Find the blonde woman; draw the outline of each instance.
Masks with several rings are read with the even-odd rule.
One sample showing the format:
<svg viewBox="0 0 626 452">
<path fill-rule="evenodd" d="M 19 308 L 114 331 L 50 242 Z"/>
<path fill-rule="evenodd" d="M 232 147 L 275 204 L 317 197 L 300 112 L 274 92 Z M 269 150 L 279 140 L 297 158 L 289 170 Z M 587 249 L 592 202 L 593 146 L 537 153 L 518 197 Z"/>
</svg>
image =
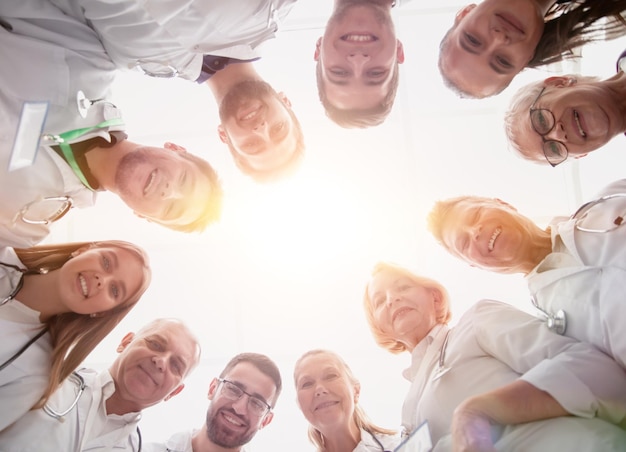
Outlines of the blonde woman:
<svg viewBox="0 0 626 452">
<path fill-rule="evenodd" d="M 370 421 L 359 404 L 360 384 L 348 366 L 340 356 L 330 350 L 310 350 L 300 357 L 295 366 L 294 375 L 298 405 L 310 425 L 308 433 L 310 441 L 314 444 L 318 452 L 380 452 L 391 451 L 399 442 L 399 437 L 394 431 L 379 427 Z"/>
<path fill-rule="evenodd" d="M 74 243 L 40 246 L 24 249 L 4 247 L 0 251 L 0 400 L 2 407 L 0 411 L 0 432 L 32 408 L 42 407 L 64 379 L 68 377 L 106 335 L 111 331 L 136 303 L 149 285 L 151 274 L 146 253 L 135 245 L 120 241 L 104 241 L 89 243 Z"/>
</svg>

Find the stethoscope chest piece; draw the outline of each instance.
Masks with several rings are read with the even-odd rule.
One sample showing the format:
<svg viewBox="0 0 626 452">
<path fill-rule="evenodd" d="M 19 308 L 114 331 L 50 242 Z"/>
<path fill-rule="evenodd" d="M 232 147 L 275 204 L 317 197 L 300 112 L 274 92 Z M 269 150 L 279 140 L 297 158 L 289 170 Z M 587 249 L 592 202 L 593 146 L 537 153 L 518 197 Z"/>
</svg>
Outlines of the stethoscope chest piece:
<svg viewBox="0 0 626 452">
<path fill-rule="evenodd" d="M 537 302 L 534 296 L 531 296 L 531 301 L 534 307 L 541 312 L 541 313 L 545 318 L 546 325 L 549 330 L 561 335 L 565 333 L 567 326 L 567 319 L 566 314 L 564 310 L 560 309 L 555 313 L 557 314 L 552 314 L 541 308 Z"/>
</svg>

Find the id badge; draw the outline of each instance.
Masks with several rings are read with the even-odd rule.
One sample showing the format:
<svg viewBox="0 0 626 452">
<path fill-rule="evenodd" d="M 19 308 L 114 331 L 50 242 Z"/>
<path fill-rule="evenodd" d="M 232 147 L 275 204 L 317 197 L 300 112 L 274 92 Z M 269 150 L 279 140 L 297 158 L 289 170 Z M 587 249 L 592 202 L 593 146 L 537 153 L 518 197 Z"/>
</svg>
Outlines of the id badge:
<svg viewBox="0 0 626 452">
<path fill-rule="evenodd" d="M 32 165 L 37 155 L 40 141 L 46 120 L 49 106 L 49 102 L 25 102 L 22 109 L 8 167 L 9 172 L 24 168 Z"/>
</svg>

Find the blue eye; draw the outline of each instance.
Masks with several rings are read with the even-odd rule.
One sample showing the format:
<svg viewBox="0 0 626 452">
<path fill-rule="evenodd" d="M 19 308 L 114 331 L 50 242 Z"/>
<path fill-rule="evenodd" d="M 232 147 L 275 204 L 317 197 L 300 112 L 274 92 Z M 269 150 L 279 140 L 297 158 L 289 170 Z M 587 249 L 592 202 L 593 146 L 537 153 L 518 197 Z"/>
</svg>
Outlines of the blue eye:
<svg viewBox="0 0 626 452">
<path fill-rule="evenodd" d="M 103 255 L 102 259 L 103 265 L 104 270 L 107 271 L 110 269 L 110 263 L 109 259 L 105 256 Z"/>
<path fill-rule="evenodd" d="M 111 293 L 113 297 L 113 298 L 117 299 L 119 296 L 120 291 L 119 290 L 118 286 L 116 284 L 112 284 L 111 289 Z"/>
</svg>

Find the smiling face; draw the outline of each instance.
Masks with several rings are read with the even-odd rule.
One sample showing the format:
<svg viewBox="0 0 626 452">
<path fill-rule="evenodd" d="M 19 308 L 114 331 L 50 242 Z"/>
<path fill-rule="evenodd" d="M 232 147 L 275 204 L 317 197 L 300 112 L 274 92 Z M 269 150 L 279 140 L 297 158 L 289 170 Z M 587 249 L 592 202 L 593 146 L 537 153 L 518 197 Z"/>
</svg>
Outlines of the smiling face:
<svg viewBox="0 0 626 452">
<path fill-rule="evenodd" d="M 601 147 L 617 135 L 623 133 L 626 129 L 624 117 L 614 92 L 598 81 L 577 81 L 576 76 L 551 77 L 544 81 L 545 88 L 533 106 L 534 110 L 548 110 L 554 117 L 554 127 L 543 137 L 547 140 L 558 140 L 567 147 L 568 157 L 573 158 L 583 157 L 590 152 Z M 521 106 L 515 113 L 516 120 L 514 123 L 515 147 L 520 148 L 524 155 L 540 163 L 547 163 L 543 150 L 543 139 L 532 127 L 529 109 Z"/>
<path fill-rule="evenodd" d="M 444 246 L 454 255 L 479 268 L 506 273 L 519 272 L 520 265 L 532 259 L 532 253 L 533 249 L 530 245 L 530 230 L 539 229 L 531 220 L 521 215 L 509 205 L 498 199 L 475 200 L 470 199 L 455 203 L 450 209 L 441 223 L 441 236 Z"/>
<path fill-rule="evenodd" d="M 327 437 L 331 435 L 333 430 L 347 430 L 353 419 L 354 410 L 359 396 L 360 387 L 358 382 L 352 380 L 347 373 L 343 364 L 333 354 L 322 352 L 315 352 L 304 357 L 299 360 L 294 371 L 294 377 L 296 388 L 298 405 L 309 423 Z"/>
<path fill-rule="evenodd" d="M 382 104 L 390 90 L 390 85 L 396 64 L 404 62 L 403 45 L 396 39 L 394 26 L 388 9 L 372 3 L 354 2 L 337 7 L 327 24 L 324 35 L 317 43 L 314 57 L 321 65 L 322 88 L 328 102 L 339 109 L 369 110 Z"/>
<path fill-rule="evenodd" d="M 408 275 L 397 272 L 391 269 L 385 268 L 375 273 L 371 278 L 367 287 L 367 294 L 374 323 L 383 333 L 404 344 L 408 350 L 412 350 L 428 333 L 438 322 L 443 305 L 442 300 L 442 294 L 436 289 L 422 286 L 413 281 Z"/>
<path fill-rule="evenodd" d="M 462 91 L 477 97 L 484 97 L 496 94 L 503 90 L 520 71 L 524 69 L 533 56 L 537 45 L 543 32 L 544 24 L 543 14 L 535 2 L 528 0 L 485 0 L 478 4 L 469 5 L 457 13 L 454 25 L 446 37 L 441 47 L 440 68 L 445 77 Z"/>
<path fill-rule="evenodd" d="M 145 264 L 137 254 L 126 249 L 115 247 L 98 247 L 84 249 L 80 251 L 63 265 L 59 270 L 58 284 L 61 301 L 67 310 L 73 312 L 81 314 L 102 313 L 127 302 L 129 298 L 134 297 L 142 286 L 145 275 Z"/>
<path fill-rule="evenodd" d="M 239 400 L 231 400 L 222 394 L 223 385 L 215 378 L 211 383 L 208 396 L 211 402 L 206 415 L 206 427 L 209 440 L 220 447 L 229 448 L 236 448 L 248 443 L 260 429 L 269 424 L 273 417 L 273 412 L 270 411 L 261 416 L 255 415 L 248 407 L 249 396 L 243 394 Z M 276 398 L 276 387 L 272 378 L 262 372 L 255 366 L 249 362 L 243 362 L 239 363 L 226 373 L 222 378 L 231 382 L 241 389 L 273 406 Z"/>
<path fill-rule="evenodd" d="M 174 396 L 183 389 L 182 381 L 191 369 L 196 365 L 199 358 L 199 347 L 194 337 L 183 324 L 168 320 L 156 320 L 136 335 L 129 333 L 118 347 L 120 354 L 111 367 L 110 372 L 116 383 L 116 391 L 115 400 L 122 400 L 126 412 L 139 411 Z"/>
<path fill-rule="evenodd" d="M 141 216 L 164 225 L 189 225 L 201 217 L 212 193 L 212 183 L 193 161 L 184 157 L 185 150 L 177 147 L 169 149 L 145 146 L 139 146 L 122 158 L 118 164 L 115 176 L 116 192 L 128 206 Z"/>
<path fill-rule="evenodd" d="M 246 166 L 255 171 L 266 172 L 286 164 L 298 150 L 301 133 L 291 110 L 291 105 L 287 97 L 282 93 L 276 93 L 269 84 L 256 80 L 248 80 L 235 85 L 224 97 L 219 108 L 221 123 L 218 129 L 220 139 L 230 147 L 235 159 L 243 160 Z"/>
</svg>

